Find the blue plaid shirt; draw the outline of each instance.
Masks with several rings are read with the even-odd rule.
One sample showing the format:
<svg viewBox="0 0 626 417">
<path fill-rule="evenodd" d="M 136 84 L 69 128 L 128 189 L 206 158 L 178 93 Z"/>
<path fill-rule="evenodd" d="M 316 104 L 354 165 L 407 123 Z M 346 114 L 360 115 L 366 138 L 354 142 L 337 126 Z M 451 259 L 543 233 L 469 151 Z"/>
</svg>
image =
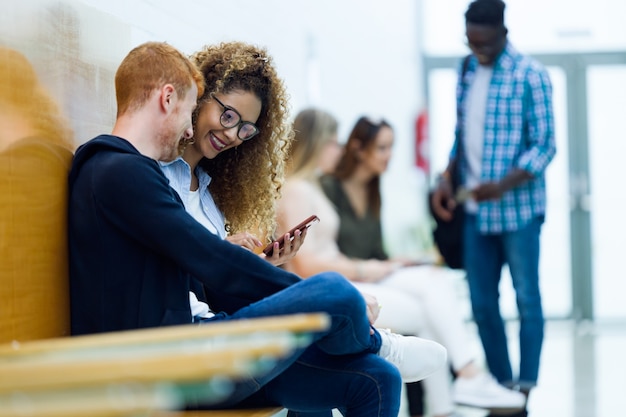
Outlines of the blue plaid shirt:
<svg viewBox="0 0 626 417">
<path fill-rule="evenodd" d="M 477 217 L 479 230 L 486 234 L 496 234 L 520 229 L 536 217 L 545 215 L 546 195 L 544 171 L 556 153 L 552 101 L 552 88 L 548 73 L 543 66 L 536 61 L 519 53 L 509 42 L 494 64 L 493 73 L 488 92 L 486 110 L 481 175 L 481 183 L 501 181 L 513 168 L 523 169 L 533 175 L 532 179 L 505 193 L 500 200 L 492 200 L 479 203 Z M 457 87 L 457 109 L 456 140 L 450 156 L 456 158 L 458 140 L 463 140 L 464 112 L 464 101 L 478 65 L 477 59 L 471 55 L 463 79 L 459 76 Z M 460 160 L 461 178 L 464 182 L 467 164 Z"/>
</svg>

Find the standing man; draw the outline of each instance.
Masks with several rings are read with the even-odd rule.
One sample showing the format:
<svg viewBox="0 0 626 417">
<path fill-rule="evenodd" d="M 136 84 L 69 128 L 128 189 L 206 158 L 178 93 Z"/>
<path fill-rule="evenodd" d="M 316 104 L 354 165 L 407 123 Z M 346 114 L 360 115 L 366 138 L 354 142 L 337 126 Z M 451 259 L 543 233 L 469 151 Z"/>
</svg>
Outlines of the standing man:
<svg viewBox="0 0 626 417">
<path fill-rule="evenodd" d="M 464 193 L 453 194 L 451 183 L 452 172 L 457 172 L 468 197 L 464 204 L 466 216 L 464 227 L 464 261 L 470 292 L 473 315 L 478 328 L 490 372 L 504 385 L 517 388 L 527 395 L 537 382 L 544 329 L 544 322 L 539 285 L 540 230 L 544 219 L 546 199 L 545 170 L 555 154 L 555 147 L 551 84 L 547 71 L 536 61 L 519 53 L 508 40 L 504 19 L 505 4 L 500 0 L 474 0 L 465 13 L 467 42 L 472 54 L 463 63 L 457 86 L 457 111 L 456 140 L 450 155 L 450 161 L 432 197 L 433 210 L 443 219 L 451 219 L 454 206 L 462 203 L 454 199 Z M 520 322 L 520 355 L 519 374 L 514 377 L 510 361 L 504 324 L 499 307 L 499 285 L 502 268 L 506 263 L 509 268 L 515 290 Z M 528 411 L 523 411 L 519 416 L 526 416 Z"/>
<path fill-rule="evenodd" d="M 356 417 L 384 417 L 397 415 L 400 399 L 401 378 L 410 381 L 424 379 L 446 363 L 446 350 L 437 343 L 413 337 L 404 337 L 371 327 L 378 314 L 378 304 L 370 296 L 367 301 L 343 276 L 329 272 L 306 280 L 272 265 L 247 249 L 230 243 L 215 235 L 188 214 L 179 196 L 169 184 L 157 161 L 171 161 L 179 155 L 181 143 L 193 139 L 192 112 L 205 87 L 203 75 L 183 54 L 165 43 L 149 42 L 134 48 L 122 62 L 115 75 L 117 118 L 111 135 L 100 135 L 81 146 L 75 154 L 69 178 L 69 230 L 71 318 L 72 334 L 82 334 L 184 324 L 200 321 L 207 325 L 221 321 L 300 313 L 325 312 L 331 317 L 330 330 L 313 334 L 313 345 L 279 361 L 269 374 L 243 381 L 220 406 L 229 407 L 245 402 L 249 405 L 280 405 L 296 412 L 327 414 L 332 408 L 343 408 Z M 192 316 L 189 293 L 191 289 L 209 308 L 202 317 Z M 223 128 L 225 117 L 237 112 L 212 104 L 213 125 Z M 241 120 L 228 126 L 230 134 L 240 134 Z M 205 295 L 200 283 L 212 291 Z"/>
</svg>

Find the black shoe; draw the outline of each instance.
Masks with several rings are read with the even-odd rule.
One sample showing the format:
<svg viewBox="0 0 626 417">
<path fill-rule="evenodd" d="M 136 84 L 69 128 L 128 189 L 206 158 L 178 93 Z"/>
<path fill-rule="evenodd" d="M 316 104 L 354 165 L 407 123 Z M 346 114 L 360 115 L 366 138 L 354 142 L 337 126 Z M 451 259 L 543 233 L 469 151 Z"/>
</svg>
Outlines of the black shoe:
<svg viewBox="0 0 626 417">
<path fill-rule="evenodd" d="M 485 417 L 528 417 L 528 412 L 527 410 L 523 410 L 510 414 L 498 413 L 493 411 Z"/>
</svg>

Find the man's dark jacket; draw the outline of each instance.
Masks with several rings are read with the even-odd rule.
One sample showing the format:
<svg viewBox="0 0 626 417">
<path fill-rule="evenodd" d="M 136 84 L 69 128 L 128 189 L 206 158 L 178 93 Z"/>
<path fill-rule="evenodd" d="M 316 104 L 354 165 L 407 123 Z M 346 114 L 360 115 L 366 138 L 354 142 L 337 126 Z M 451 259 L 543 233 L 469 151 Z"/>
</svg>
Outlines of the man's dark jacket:
<svg viewBox="0 0 626 417">
<path fill-rule="evenodd" d="M 200 282 L 207 288 L 206 300 L 211 307 L 230 313 L 279 291 L 299 281 L 299 277 L 274 266 L 247 250 L 223 240 L 211 233 L 187 213 L 177 193 L 171 188 L 156 161 L 140 154 L 127 140 L 110 135 L 101 135 L 81 146 L 75 154 L 69 178 L 69 231 L 71 316 L 72 333 L 77 335 L 166 325 L 189 324 L 192 320 L 189 303 L 190 287 L 197 291 Z"/>
</svg>

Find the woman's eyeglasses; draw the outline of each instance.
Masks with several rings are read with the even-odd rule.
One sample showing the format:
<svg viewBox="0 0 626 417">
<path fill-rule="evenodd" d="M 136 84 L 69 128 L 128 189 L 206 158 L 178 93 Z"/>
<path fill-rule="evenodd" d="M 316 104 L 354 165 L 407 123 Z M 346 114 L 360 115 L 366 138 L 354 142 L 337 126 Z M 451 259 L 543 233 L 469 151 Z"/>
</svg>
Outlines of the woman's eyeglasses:
<svg viewBox="0 0 626 417">
<path fill-rule="evenodd" d="M 211 97 L 224 109 L 220 117 L 220 124 L 225 128 L 229 128 L 238 127 L 237 134 L 238 138 L 243 141 L 250 140 L 260 132 L 259 128 L 254 123 L 246 121 L 243 121 L 241 115 L 234 109 L 224 104 L 211 93 Z"/>
</svg>

